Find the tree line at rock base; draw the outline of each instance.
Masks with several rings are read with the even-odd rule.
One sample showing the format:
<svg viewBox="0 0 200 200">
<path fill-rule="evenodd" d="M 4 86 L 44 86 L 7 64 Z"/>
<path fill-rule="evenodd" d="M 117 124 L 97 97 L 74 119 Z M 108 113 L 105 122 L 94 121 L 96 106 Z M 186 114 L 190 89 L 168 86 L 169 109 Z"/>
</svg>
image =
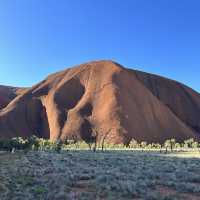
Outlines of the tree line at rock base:
<svg viewBox="0 0 200 200">
<path fill-rule="evenodd" d="M 181 143 L 176 142 L 176 140 L 172 138 L 173 139 L 167 139 L 163 144 L 155 143 L 148 143 L 144 141 L 140 142 L 135 141 L 137 140 L 132 139 L 128 145 L 120 144 L 112 144 L 103 142 L 99 143 L 95 141 L 83 142 L 85 141 L 78 141 L 70 139 L 65 141 L 66 142 L 62 142 L 59 140 L 53 142 L 48 139 L 39 138 L 35 136 L 32 136 L 32 137 L 25 139 L 21 137 L 17 137 L 10 139 L 0 139 L 0 151 L 6 151 L 15 152 L 15 150 L 21 150 L 25 151 L 34 150 L 48 150 L 55 151 L 59 153 L 62 150 L 90 150 L 96 152 L 94 151 L 116 150 L 137 150 L 156 150 L 162 152 L 166 152 L 164 153 L 171 152 L 177 150 L 198 150 L 199 152 L 200 147 L 200 143 L 199 143 L 192 138 L 188 139 Z"/>
</svg>

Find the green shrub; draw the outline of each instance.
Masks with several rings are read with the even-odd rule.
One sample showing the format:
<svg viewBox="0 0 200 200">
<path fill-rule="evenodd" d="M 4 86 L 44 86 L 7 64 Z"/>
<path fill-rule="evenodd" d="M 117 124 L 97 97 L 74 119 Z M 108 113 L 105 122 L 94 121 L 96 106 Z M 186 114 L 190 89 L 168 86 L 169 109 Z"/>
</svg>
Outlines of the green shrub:
<svg viewBox="0 0 200 200">
<path fill-rule="evenodd" d="M 34 136 L 28 137 L 30 138 L 25 139 L 21 137 L 17 137 L 10 139 L 0 139 L 0 150 L 11 151 L 13 150 L 11 149 L 22 150 L 53 150 L 59 152 L 63 149 L 68 149 L 66 150 L 75 149 L 79 150 L 82 149 L 88 149 L 88 145 L 90 149 L 95 151 L 98 150 L 102 150 L 101 144 L 96 142 L 89 142 L 74 140 L 67 140 L 63 143 L 60 141 L 53 142 L 48 139 L 39 138 L 33 135 Z M 142 150 L 146 149 L 150 150 L 154 150 L 158 149 L 161 153 L 162 147 L 162 145 L 158 143 L 153 143 L 147 144 L 147 142 L 143 141 L 139 143 L 134 139 L 132 139 L 128 145 L 120 144 L 104 143 L 104 148 L 102 149 L 118 150 L 122 149 L 123 150 L 130 150 L 130 148 L 141 148 Z M 192 139 L 185 140 L 184 143 L 177 143 L 175 139 L 169 139 L 165 141 L 163 146 L 168 153 L 168 150 L 174 151 L 172 150 L 176 149 L 180 149 L 180 151 L 182 147 L 188 149 L 196 149 L 196 151 L 199 147 L 199 143 L 193 139 L 191 138 Z"/>
</svg>

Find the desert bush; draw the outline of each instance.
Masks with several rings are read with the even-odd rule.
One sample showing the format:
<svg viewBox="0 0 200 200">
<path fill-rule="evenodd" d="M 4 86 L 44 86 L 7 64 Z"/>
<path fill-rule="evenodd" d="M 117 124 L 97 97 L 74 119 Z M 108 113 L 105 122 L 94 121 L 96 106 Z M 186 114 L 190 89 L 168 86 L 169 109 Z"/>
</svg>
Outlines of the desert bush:
<svg viewBox="0 0 200 200">
<path fill-rule="evenodd" d="M 60 153 L 62 149 L 62 142 L 59 138 L 55 143 L 54 146 L 55 144 L 55 151 L 58 153 Z"/>
<path fill-rule="evenodd" d="M 29 138 L 28 139 L 28 145 L 30 149 L 34 150 L 38 150 L 40 146 L 40 143 L 39 138 L 34 135 Z"/>
<path fill-rule="evenodd" d="M 143 150 L 144 149 L 147 147 L 147 142 L 146 141 L 142 141 L 140 144 L 140 146 Z"/>
<path fill-rule="evenodd" d="M 168 151 L 169 148 L 172 152 L 173 150 L 174 149 L 176 144 L 176 140 L 172 138 L 173 139 L 168 139 L 164 142 L 164 146 L 166 150 L 166 154 Z"/>
<path fill-rule="evenodd" d="M 194 143 L 194 139 L 192 138 L 185 140 L 184 143 L 184 148 L 192 148 L 192 144 Z"/>
<path fill-rule="evenodd" d="M 114 150 L 129 150 L 133 149 L 152 150 L 160 150 L 161 153 L 162 151 L 162 146 L 163 148 L 164 146 L 166 152 L 171 151 L 175 149 L 182 150 L 186 149 L 190 150 L 191 149 L 198 150 L 199 148 L 199 143 L 193 139 L 192 138 L 184 141 L 184 143 L 177 143 L 175 139 L 169 139 L 164 142 L 163 146 L 161 144 L 157 143 L 153 143 L 147 144 L 146 140 L 141 142 L 141 143 L 138 142 L 134 139 L 132 139 L 128 145 L 120 144 L 118 144 L 106 143 L 105 140 L 100 139 L 100 141 L 97 140 L 98 133 L 95 133 L 93 137 L 89 140 L 85 141 L 81 141 L 76 139 L 66 139 L 64 143 L 56 141 L 57 142 L 53 142 L 48 139 L 39 138 L 35 136 L 34 135 L 26 139 L 25 139 L 21 137 L 17 137 L 10 139 L 0 139 L 0 150 L 12 151 L 12 149 L 21 150 L 43 150 L 41 151 L 49 150 L 60 151 L 61 149 L 70 150 L 74 150 L 89 149 L 94 151 L 99 150 L 104 151 L 105 149 Z"/>
<path fill-rule="evenodd" d="M 191 144 L 191 145 L 193 149 L 198 149 L 199 145 L 199 143 L 195 141 Z"/>
<path fill-rule="evenodd" d="M 129 147 L 132 148 L 138 148 L 139 147 L 139 143 L 134 139 L 132 139 L 129 144 Z"/>
<path fill-rule="evenodd" d="M 28 140 L 24 139 L 21 137 L 14 137 L 16 138 L 8 139 L 1 139 L 0 142 L 0 150 L 12 151 L 13 149 L 20 150 L 28 149 L 29 145 L 28 147 Z"/>
<path fill-rule="evenodd" d="M 7 139 L 0 139 L 0 150 L 11 150 L 12 149 L 11 140 Z"/>
<path fill-rule="evenodd" d="M 175 148 L 178 149 L 182 148 L 181 147 L 181 144 L 176 142 L 175 144 Z"/>
</svg>

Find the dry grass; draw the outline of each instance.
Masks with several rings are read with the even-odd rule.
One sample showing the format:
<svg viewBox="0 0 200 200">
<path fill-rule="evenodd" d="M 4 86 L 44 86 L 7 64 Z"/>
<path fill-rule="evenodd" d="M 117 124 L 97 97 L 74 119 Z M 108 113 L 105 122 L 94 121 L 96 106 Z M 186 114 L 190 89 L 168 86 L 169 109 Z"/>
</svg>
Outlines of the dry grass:
<svg viewBox="0 0 200 200">
<path fill-rule="evenodd" d="M 10 199 L 15 200 L 28 200 L 39 199 L 44 200 L 83 199 L 92 200 L 97 199 L 102 200 L 123 199 L 154 200 L 185 199 L 196 200 L 200 199 L 200 156 L 199 152 L 160 154 L 157 152 L 121 151 L 108 151 L 103 153 L 99 152 L 94 153 L 87 151 L 64 151 L 60 154 L 52 152 L 37 151 L 33 151 L 26 154 L 22 152 L 18 152 L 14 154 L 6 153 L 0 153 L 0 200 L 6 200 Z"/>
</svg>

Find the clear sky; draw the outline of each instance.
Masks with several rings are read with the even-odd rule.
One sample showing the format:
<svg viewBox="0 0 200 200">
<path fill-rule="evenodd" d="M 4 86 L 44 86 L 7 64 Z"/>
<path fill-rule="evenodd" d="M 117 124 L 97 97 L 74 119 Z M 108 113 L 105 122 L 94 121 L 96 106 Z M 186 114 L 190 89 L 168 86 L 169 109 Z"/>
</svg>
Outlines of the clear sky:
<svg viewBox="0 0 200 200">
<path fill-rule="evenodd" d="M 30 86 L 45 78 L 49 74 L 63 69 L 67 67 L 93 60 L 107 59 L 111 59 L 125 66 L 165 76 L 182 82 L 199 91 L 200 91 L 200 0 L 0 0 L 0 84 L 19 86 Z"/>
</svg>

